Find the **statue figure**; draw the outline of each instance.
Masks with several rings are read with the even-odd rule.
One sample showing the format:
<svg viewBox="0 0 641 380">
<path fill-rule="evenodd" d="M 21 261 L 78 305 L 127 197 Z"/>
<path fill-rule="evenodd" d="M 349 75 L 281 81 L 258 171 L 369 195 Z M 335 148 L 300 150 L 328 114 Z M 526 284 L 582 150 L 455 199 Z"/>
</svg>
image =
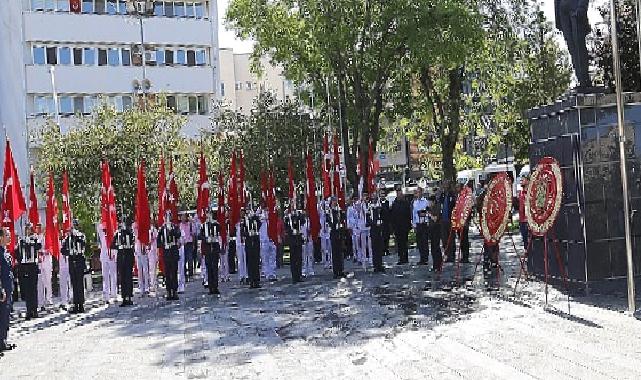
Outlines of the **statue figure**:
<svg viewBox="0 0 641 380">
<path fill-rule="evenodd" d="M 592 84 L 588 71 L 588 54 L 586 44 L 586 36 L 591 30 L 587 15 L 589 0 L 555 0 L 555 15 L 556 27 L 562 32 L 571 56 L 573 67 L 578 81 L 581 88 L 590 88 Z"/>
</svg>

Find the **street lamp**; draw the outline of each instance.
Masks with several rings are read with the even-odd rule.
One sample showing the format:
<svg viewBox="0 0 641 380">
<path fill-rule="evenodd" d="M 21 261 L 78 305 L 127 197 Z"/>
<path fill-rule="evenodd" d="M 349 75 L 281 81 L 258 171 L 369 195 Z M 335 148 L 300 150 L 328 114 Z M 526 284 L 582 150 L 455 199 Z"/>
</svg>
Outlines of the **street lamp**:
<svg viewBox="0 0 641 380">
<path fill-rule="evenodd" d="M 134 91 L 142 90 L 143 100 L 144 105 L 146 108 L 146 97 L 147 93 L 151 87 L 151 83 L 146 76 L 146 57 L 144 45 L 144 37 L 143 18 L 153 14 L 153 1 L 149 0 L 130 0 L 126 2 L 128 15 L 129 14 L 137 17 L 139 21 L 140 33 L 140 51 L 142 70 L 142 81 L 140 82 L 134 80 L 133 85 Z"/>
</svg>

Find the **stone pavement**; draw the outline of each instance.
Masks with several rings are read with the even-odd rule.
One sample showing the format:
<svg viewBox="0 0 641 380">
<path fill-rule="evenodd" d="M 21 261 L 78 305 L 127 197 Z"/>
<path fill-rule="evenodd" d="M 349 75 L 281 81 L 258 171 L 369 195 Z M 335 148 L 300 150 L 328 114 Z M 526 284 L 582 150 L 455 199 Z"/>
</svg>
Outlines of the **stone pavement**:
<svg viewBox="0 0 641 380">
<path fill-rule="evenodd" d="M 386 258 L 387 274 L 365 273 L 349 264 L 350 277 L 337 282 L 321 265 L 316 266 L 317 275 L 298 285 L 289 282 L 289 267 L 279 270 L 280 280 L 255 292 L 234 282 L 222 284 L 220 297 L 207 296 L 200 282 L 191 282 L 179 303 L 168 303 L 161 298 L 135 298 L 136 306 L 127 308 L 101 304 L 98 293 L 90 294 L 89 311 L 81 316 L 50 309 L 43 317 L 33 321 L 15 320 L 9 338 L 19 346 L 0 359 L 0 379 L 155 379 L 513 379 L 641 379 L 641 322 L 624 315 L 625 294 L 605 298 L 573 297 L 569 315 L 567 297 L 551 287 L 549 307 L 544 306 L 543 283 L 531 279 L 514 297 L 512 286 L 519 267 L 508 239 L 504 239 L 502 264 L 504 268 L 499 289 L 495 288 L 495 273 L 485 277 L 480 269 L 473 275 L 474 263 L 461 265 L 461 286 L 457 286 L 455 267 L 448 265 L 440 281 L 427 268 L 411 265 L 396 267 L 394 255 Z M 473 262 L 481 248 L 478 238 L 472 243 Z"/>
</svg>

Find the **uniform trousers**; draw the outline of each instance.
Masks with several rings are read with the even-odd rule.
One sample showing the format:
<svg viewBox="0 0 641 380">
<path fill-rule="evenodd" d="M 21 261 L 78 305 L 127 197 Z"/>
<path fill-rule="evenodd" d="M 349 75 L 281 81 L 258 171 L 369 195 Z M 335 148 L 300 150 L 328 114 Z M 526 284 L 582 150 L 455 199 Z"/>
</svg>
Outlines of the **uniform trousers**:
<svg viewBox="0 0 641 380">
<path fill-rule="evenodd" d="M 328 269 L 332 267 L 332 249 L 330 233 L 323 233 L 320 237 L 322 257 L 322 261 L 324 264 L 324 269 Z"/>
<path fill-rule="evenodd" d="M 35 263 L 21 263 L 19 266 L 19 277 L 20 291 L 24 300 L 25 300 L 27 311 L 27 316 L 37 313 L 38 302 L 37 301 L 38 287 L 37 289 L 38 281 L 38 265 Z"/>
<path fill-rule="evenodd" d="M 207 276 L 207 281 L 210 294 L 218 290 L 218 286 L 220 250 L 220 243 L 207 243 L 203 242 L 202 245 L 203 252 L 205 259 L 206 270 Z"/>
<path fill-rule="evenodd" d="M 136 257 L 136 262 L 138 273 L 138 285 L 139 289 L 142 294 L 149 292 L 150 288 L 150 278 L 149 263 L 149 259 L 148 255 L 144 254 L 137 254 Z"/>
<path fill-rule="evenodd" d="M 133 250 L 119 250 L 117 258 L 118 274 L 121 287 L 121 297 L 124 299 L 122 300 L 129 299 L 133 296 L 133 274 L 134 258 L 134 254 Z"/>
<path fill-rule="evenodd" d="M 84 289 L 84 279 L 85 263 L 85 259 L 83 255 L 76 255 L 74 256 L 69 256 L 69 271 L 73 292 L 73 304 L 78 307 L 84 307 L 85 298 Z"/>
<path fill-rule="evenodd" d="M 382 227 L 378 226 L 372 226 L 370 230 L 371 241 L 372 251 L 372 262 L 375 272 L 380 272 L 384 271 L 383 260 L 382 258 L 384 253 L 384 238 L 383 231 Z"/>
<path fill-rule="evenodd" d="M 220 280 L 223 281 L 229 281 L 230 279 L 229 266 L 228 258 L 228 254 L 226 249 L 221 249 L 219 263 L 220 261 L 219 268 L 219 272 Z"/>
<path fill-rule="evenodd" d="M 258 236 L 249 236 L 246 240 L 245 246 L 246 254 L 247 266 L 247 270 L 250 282 L 250 287 L 258 287 L 260 283 L 260 240 Z"/>
<path fill-rule="evenodd" d="M 331 235 L 332 268 L 335 278 L 344 276 L 344 262 L 343 249 L 344 239 L 345 233 L 341 230 L 332 230 Z"/>
<path fill-rule="evenodd" d="M 173 297 L 177 295 L 178 287 L 178 270 L 179 254 L 177 248 L 173 248 L 171 249 L 165 249 L 163 254 L 164 264 L 165 277 L 166 289 L 169 297 Z"/>
<path fill-rule="evenodd" d="M 267 239 L 261 239 L 260 242 L 261 257 L 262 267 L 262 272 L 266 277 L 271 279 L 276 277 L 276 255 L 277 253 L 275 244 L 271 240 Z"/>
<path fill-rule="evenodd" d="M 148 255 L 149 281 L 149 287 L 150 291 L 157 291 L 158 256 L 158 252 L 157 248 L 148 250 Z"/>
<path fill-rule="evenodd" d="M 429 232 L 427 223 L 421 223 L 416 225 L 416 234 L 417 246 L 419 253 L 420 258 L 418 263 L 427 264 L 429 260 Z"/>
<path fill-rule="evenodd" d="M 302 250 L 303 246 L 302 237 L 299 235 L 290 236 L 289 242 L 290 250 L 290 268 L 292 277 L 292 281 L 295 283 L 301 281 L 302 271 Z"/>
<path fill-rule="evenodd" d="M 310 240 L 304 243 L 302 249 L 302 274 L 306 276 L 310 276 L 314 275 L 314 264 L 315 260 L 314 253 L 314 242 Z"/>
<path fill-rule="evenodd" d="M 370 227 L 360 229 L 360 260 L 362 264 L 364 269 L 366 269 L 372 265 L 372 259 L 373 261 L 372 252 L 372 243 L 370 233 Z"/>
<path fill-rule="evenodd" d="M 73 290 L 72 292 L 70 273 L 70 267 L 69 260 L 67 256 L 60 255 L 59 262 L 59 293 L 62 306 L 67 304 L 71 301 Z"/>
<path fill-rule="evenodd" d="M 236 245 L 235 256 L 237 256 L 238 262 L 238 269 L 237 271 L 239 280 L 242 281 L 248 279 L 247 263 L 246 256 L 246 245 L 241 242 L 237 242 Z"/>
<path fill-rule="evenodd" d="M 179 249 L 178 275 L 178 292 L 184 292 L 186 282 L 185 271 L 185 253 L 184 246 L 181 246 Z"/>
<path fill-rule="evenodd" d="M 115 259 L 106 258 L 101 261 L 102 274 L 103 284 L 103 300 L 108 301 L 117 297 L 118 284 L 117 277 L 117 263 Z"/>
<path fill-rule="evenodd" d="M 42 260 L 39 266 L 40 272 L 38 278 L 38 304 L 40 307 L 52 304 L 52 258 L 50 254 L 46 254 L 42 256 Z"/>
<path fill-rule="evenodd" d="M 238 245 L 239 243 L 234 239 L 230 239 L 228 245 L 228 259 L 229 273 L 232 274 L 236 274 L 237 272 L 237 253 Z"/>
</svg>

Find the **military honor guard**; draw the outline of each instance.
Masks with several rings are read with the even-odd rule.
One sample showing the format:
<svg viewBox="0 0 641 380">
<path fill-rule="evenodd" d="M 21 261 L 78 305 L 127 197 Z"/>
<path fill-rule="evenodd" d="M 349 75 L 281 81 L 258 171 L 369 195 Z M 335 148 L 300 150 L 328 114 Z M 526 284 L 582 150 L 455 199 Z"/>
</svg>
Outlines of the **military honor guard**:
<svg viewBox="0 0 641 380">
<path fill-rule="evenodd" d="M 107 243 L 106 231 L 102 223 L 98 222 L 96 227 L 100 251 L 100 256 L 103 285 L 102 284 L 103 296 L 103 300 L 108 303 L 117 298 L 117 294 L 118 288 L 116 250 L 111 249 L 111 245 Z"/>
<path fill-rule="evenodd" d="M 331 228 L 329 221 L 330 204 L 331 200 L 329 197 L 326 201 L 320 202 L 319 207 L 319 211 L 320 223 L 321 227 L 320 234 L 322 261 L 325 269 L 329 269 L 332 267 Z"/>
<path fill-rule="evenodd" d="M 132 225 L 134 226 L 133 230 L 135 238 L 134 252 L 135 254 L 135 263 L 137 271 L 138 281 L 138 286 L 140 294 L 144 296 L 149 294 L 149 263 L 147 251 L 146 247 L 144 247 L 139 237 L 139 232 L 137 222 Z"/>
<path fill-rule="evenodd" d="M 295 209 L 295 205 L 291 205 L 290 209 L 285 218 L 285 225 L 288 237 L 289 237 L 290 257 L 290 266 L 293 284 L 302 281 L 302 260 L 303 238 L 303 229 L 305 226 L 305 222 L 299 210 Z"/>
<path fill-rule="evenodd" d="M 346 216 L 344 212 L 340 207 L 336 198 L 333 197 L 330 206 L 330 211 L 327 217 L 329 221 L 331 229 L 330 240 L 331 238 L 332 260 L 332 267 L 334 278 L 341 278 L 346 277 L 346 273 L 344 271 L 344 260 L 343 251 L 348 232 L 347 231 L 345 222 Z"/>
<path fill-rule="evenodd" d="M 84 313 L 85 294 L 84 293 L 84 272 L 86 268 L 85 254 L 86 244 L 86 238 L 84 234 L 78 230 L 79 225 L 78 220 L 74 220 L 72 229 L 68 233 L 62 243 L 61 252 L 68 260 L 70 278 L 73 291 L 73 304 L 72 313 Z"/>
<path fill-rule="evenodd" d="M 52 305 L 52 280 L 53 262 L 51 253 L 46 250 L 44 246 L 44 238 L 42 231 L 41 224 L 36 224 L 35 228 L 35 232 L 37 235 L 42 247 L 39 253 L 38 268 L 39 266 L 38 285 L 38 307 L 44 310 L 45 305 Z"/>
<path fill-rule="evenodd" d="M 352 251 L 354 258 L 355 262 L 361 263 L 361 257 L 362 251 L 360 245 L 360 239 L 359 222 L 361 206 L 357 195 L 353 195 L 351 202 L 347 209 L 347 227 L 351 234 L 351 241 Z"/>
<path fill-rule="evenodd" d="M 372 261 L 374 272 L 386 272 L 383 265 L 384 243 L 383 210 L 381 203 L 381 199 L 376 196 L 376 194 L 372 194 L 372 199 L 369 206 L 367 217 L 367 227 L 369 227 L 372 252 Z"/>
<path fill-rule="evenodd" d="M 117 262 L 119 282 L 121 286 L 121 294 L 122 300 L 121 307 L 133 305 L 132 296 L 133 298 L 133 274 L 135 242 L 135 236 L 129 221 L 122 223 L 119 229 L 114 235 L 111 248 L 117 250 Z"/>
<path fill-rule="evenodd" d="M 73 293 L 70 275 L 70 268 L 69 257 L 62 254 L 59 256 L 58 266 L 59 282 L 59 289 L 60 301 L 62 309 L 65 309 L 72 299 Z M 65 236 L 61 236 L 61 253 L 62 253 L 63 243 L 65 239 Z"/>
<path fill-rule="evenodd" d="M 304 223 L 302 227 L 302 273 L 305 278 L 315 275 L 314 268 L 314 264 L 315 260 L 314 255 L 314 242 L 311 233 L 311 225 L 309 217 L 306 215 L 305 211 L 301 211 L 300 216 L 303 219 Z"/>
<path fill-rule="evenodd" d="M 260 208 L 259 213 L 261 222 L 260 235 L 260 254 L 262 266 L 262 273 L 267 280 L 276 280 L 276 246 L 269 237 L 268 228 L 268 212 L 266 208 Z"/>
<path fill-rule="evenodd" d="M 365 191 L 362 198 L 358 212 L 357 224 L 359 233 L 359 246 L 360 250 L 359 255 L 360 259 L 359 260 L 365 270 L 372 266 L 373 259 L 372 250 L 372 243 L 370 233 L 370 228 L 367 222 L 367 218 L 369 214 L 369 210 L 370 206 L 369 201 L 369 194 Z"/>
<path fill-rule="evenodd" d="M 12 305 L 13 283 L 12 258 L 7 247 L 9 236 L 9 232 L 4 228 L 0 228 L 0 356 L 5 351 L 14 349 L 15 345 L 7 343 L 7 337 L 9 328 L 10 316 Z"/>
<path fill-rule="evenodd" d="M 429 253 L 429 241 L 428 237 L 429 219 L 428 215 L 430 204 L 423 194 L 423 190 L 419 187 L 416 191 L 413 204 L 412 219 L 412 225 L 415 230 L 416 236 L 417 246 L 420 258 L 417 264 L 420 265 L 428 265 Z"/>
<path fill-rule="evenodd" d="M 220 294 L 218 287 L 219 279 L 219 264 L 221 248 L 221 244 L 220 227 L 213 210 L 210 210 L 208 214 L 207 219 L 200 227 L 199 238 L 201 242 L 202 251 L 205 258 L 207 273 L 207 279 L 209 294 Z"/>
<path fill-rule="evenodd" d="M 18 267 L 20 291 L 25 301 L 27 310 L 26 319 L 37 318 L 38 314 L 38 305 L 37 298 L 38 290 L 37 286 L 38 282 L 38 263 L 39 253 L 42 248 L 42 244 L 31 225 L 27 224 L 25 228 L 25 236 L 19 239 L 16 248 Z"/>
<path fill-rule="evenodd" d="M 150 292 L 157 292 L 157 284 L 158 262 L 159 259 L 157 242 L 158 234 L 157 222 L 154 217 L 150 226 L 149 235 L 149 244 L 145 248 L 147 252 L 149 279 L 149 288 Z"/>
<path fill-rule="evenodd" d="M 249 216 L 244 217 L 242 221 L 242 233 L 244 237 L 244 241 L 247 266 L 247 271 L 249 278 L 249 282 L 250 288 L 260 288 L 260 230 L 262 223 L 259 215 L 250 209 Z"/>
<path fill-rule="evenodd" d="M 181 236 L 181 232 L 179 228 L 171 222 L 171 213 L 167 212 L 164 223 L 159 230 L 157 240 L 156 242 L 158 247 L 163 249 L 163 253 L 165 277 L 166 289 L 167 291 L 166 300 L 178 300 L 178 275 L 179 249 Z"/>
<path fill-rule="evenodd" d="M 237 270 L 239 281 L 242 284 L 248 282 L 248 276 L 246 254 L 246 239 L 247 233 L 243 229 L 245 226 L 246 213 L 244 207 L 240 211 L 240 217 L 239 221 L 234 228 L 235 233 L 236 237 L 235 251 L 233 254 L 230 250 L 230 255 L 237 256 Z"/>
</svg>

